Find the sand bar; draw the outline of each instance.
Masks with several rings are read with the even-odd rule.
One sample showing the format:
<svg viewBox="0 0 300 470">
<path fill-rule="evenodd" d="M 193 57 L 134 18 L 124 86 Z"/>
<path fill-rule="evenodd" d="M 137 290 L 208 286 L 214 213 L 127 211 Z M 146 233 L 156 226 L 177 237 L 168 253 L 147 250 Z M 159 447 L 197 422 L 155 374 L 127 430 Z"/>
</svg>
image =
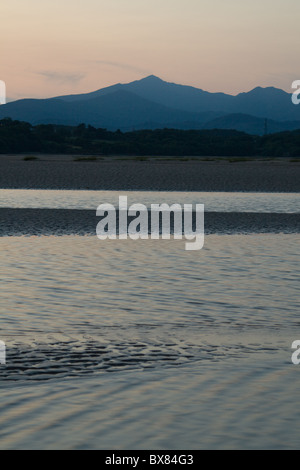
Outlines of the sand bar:
<svg viewBox="0 0 300 470">
<path fill-rule="evenodd" d="M 84 210 L 42 209 L 12 209 L 4 208 L 0 210 L 0 236 L 28 236 L 53 235 L 57 236 L 64 235 L 96 235 L 96 229 L 97 223 L 101 220 L 96 215 L 96 211 Z M 229 213 L 209 212 L 205 214 L 205 234 L 226 234 L 275 233 L 300 233 L 300 214 L 244 213 Z"/>
<path fill-rule="evenodd" d="M 185 159 L 157 158 L 144 161 L 134 157 L 123 158 L 111 157 L 95 160 L 76 161 L 79 156 L 51 156 L 40 155 L 34 156 L 37 160 L 23 160 L 27 157 L 23 155 L 12 156 L 0 155 L 0 189 L 54 189 L 127 190 L 180 191 L 221 191 L 266 192 L 300 192 L 300 163 L 291 159 L 263 160 L 259 159 L 251 161 L 244 159 Z"/>
</svg>

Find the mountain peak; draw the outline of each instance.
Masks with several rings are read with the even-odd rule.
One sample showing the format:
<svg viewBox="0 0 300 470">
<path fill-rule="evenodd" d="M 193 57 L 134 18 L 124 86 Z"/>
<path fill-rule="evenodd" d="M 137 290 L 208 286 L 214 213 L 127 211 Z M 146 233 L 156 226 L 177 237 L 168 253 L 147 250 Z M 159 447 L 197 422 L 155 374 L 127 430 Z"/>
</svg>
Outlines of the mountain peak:
<svg viewBox="0 0 300 470">
<path fill-rule="evenodd" d="M 285 94 L 287 93 L 278 88 L 272 86 L 264 87 L 258 86 L 246 93 L 240 93 L 242 94 L 246 94 L 251 95 L 249 94 L 255 95 L 253 94 L 260 95 L 268 95 L 276 93 Z"/>
<path fill-rule="evenodd" d="M 149 92 L 151 90 L 160 90 L 165 89 L 165 87 L 170 85 L 169 83 L 165 81 L 154 75 L 150 75 L 148 76 L 143 78 L 129 83 L 123 86 L 133 91 L 142 90 Z"/>
<path fill-rule="evenodd" d="M 145 80 L 150 81 L 161 81 L 159 82 L 164 81 L 158 77 L 154 75 L 150 75 L 141 80 L 147 81 Z"/>
</svg>

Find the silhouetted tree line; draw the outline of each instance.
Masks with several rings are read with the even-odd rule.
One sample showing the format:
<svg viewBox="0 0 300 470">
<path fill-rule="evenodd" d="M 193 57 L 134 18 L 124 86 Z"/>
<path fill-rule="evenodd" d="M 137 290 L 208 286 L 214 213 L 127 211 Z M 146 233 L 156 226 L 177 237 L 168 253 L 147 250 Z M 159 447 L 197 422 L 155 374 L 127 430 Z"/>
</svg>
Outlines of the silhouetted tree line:
<svg viewBox="0 0 300 470">
<path fill-rule="evenodd" d="M 58 125 L 39 125 L 33 126 L 29 123 L 11 120 L 7 118 L 0 121 L 0 153 L 12 153 L 37 152 L 53 154 L 58 153 L 64 154 L 115 155 L 176 156 L 266 156 L 300 157 L 300 130 L 290 131 L 267 135 L 262 137 L 256 136 L 233 130 L 180 130 L 172 129 L 142 130 L 130 132 L 110 131 L 100 128 L 95 128 L 89 125 L 81 124 L 75 127 Z"/>
</svg>

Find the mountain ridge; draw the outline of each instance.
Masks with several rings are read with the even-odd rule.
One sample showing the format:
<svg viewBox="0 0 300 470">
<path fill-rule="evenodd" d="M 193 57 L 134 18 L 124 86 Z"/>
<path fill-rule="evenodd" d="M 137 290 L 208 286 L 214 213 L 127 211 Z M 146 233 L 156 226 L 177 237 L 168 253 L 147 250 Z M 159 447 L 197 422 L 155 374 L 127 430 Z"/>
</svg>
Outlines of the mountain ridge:
<svg viewBox="0 0 300 470">
<path fill-rule="evenodd" d="M 223 129 L 231 128 L 251 133 L 265 133 L 265 119 L 270 121 L 268 126 L 269 130 L 276 129 L 276 131 L 300 128 L 300 107 L 295 106 L 291 100 L 291 94 L 274 87 L 257 87 L 247 92 L 231 95 L 220 92 L 216 93 L 207 92 L 199 88 L 167 82 L 154 75 L 150 75 L 142 79 L 124 84 L 119 83 L 88 93 L 59 96 L 45 99 L 25 99 L 12 102 L 0 106 L 0 118 L 9 117 L 13 119 L 22 120 L 35 124 L 55 124 L 76 125 L 83 123 L 112 130 L 152 129 L 166 127 L 199 129 L 212 128 L 213 124 Z"/>
</svg>

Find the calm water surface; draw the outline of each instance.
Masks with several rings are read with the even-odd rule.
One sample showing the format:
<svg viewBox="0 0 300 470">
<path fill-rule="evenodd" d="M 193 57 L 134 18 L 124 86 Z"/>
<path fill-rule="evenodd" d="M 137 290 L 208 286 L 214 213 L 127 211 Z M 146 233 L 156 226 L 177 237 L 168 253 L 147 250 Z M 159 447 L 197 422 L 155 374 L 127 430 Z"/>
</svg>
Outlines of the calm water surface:
<svg viewBox="0 0 300 470">
<path fill-rule="evenodd" d="M 187 252 L 182 249 L 182 241 L 100 241 L 94 237 L 4 237 L 0 239 L 1 267 L 0 297 L 1 301 L 1 322 L 0 339 L 7 343 L 7 365 L 0 368 L 0 448 L 200 449 L 206 448 L 299 448 L 300 416 L 297 405 L 300 388 L 300 368 L 291 363 L 291 343 L 300 337 L 299 302 L 299 235 L 261 235 L 208 235 L 203 251 Z"/>
<path fill-rule="evenodd" d="M 6 190 L 0 189 L 0 208 L 8 207 L 13 208 L 40 208 L 63 209 L 96 209 L 101 203 L 110 203 L 116 206 L 118 205 L 120 195 L 127 195 L 129 204 L 138 203 L 142 203 L 149 207 L 154 203 L 205 204 L 206 211 L 229 212 L 254 212 L 277 213 L 295 213 L 300 212 L 300 198 L 298 193 L 248 193 L 188 192 L 155 192 L 129 191 L 125 192 L 109 191 L 88 191 L 26 190 Z"/>
</svg>

